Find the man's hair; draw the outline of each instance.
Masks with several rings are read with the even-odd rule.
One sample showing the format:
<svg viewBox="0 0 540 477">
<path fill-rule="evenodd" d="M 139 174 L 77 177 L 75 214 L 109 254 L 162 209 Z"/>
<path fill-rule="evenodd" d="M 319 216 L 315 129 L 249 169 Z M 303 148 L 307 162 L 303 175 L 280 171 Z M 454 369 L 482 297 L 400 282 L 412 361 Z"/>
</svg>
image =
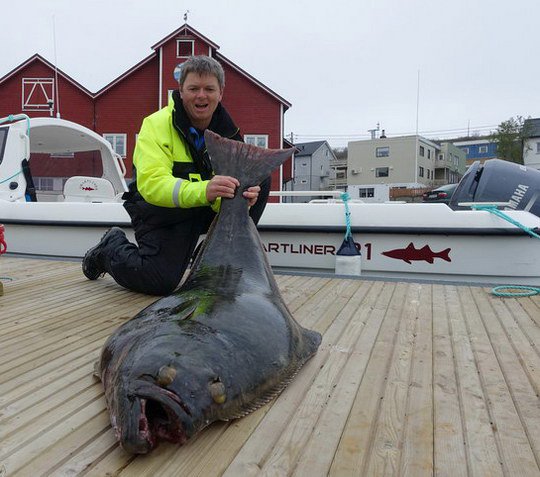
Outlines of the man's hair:
<svg viewBox="0 0 540 477">
<path fill-rule="evenodd" d="M 195 73 L 201 76 L 207 75 L 211 75 L 217 78 L 219 86 L 223 90 L 225 83 L 225 77 L 223 68 L 219 62 L 209 56 L 203 55 L 191 56 L 182 64 L 181 71 L 178 81 L 180 87 L 182 87 L 189 73 Z"/>
</svg>

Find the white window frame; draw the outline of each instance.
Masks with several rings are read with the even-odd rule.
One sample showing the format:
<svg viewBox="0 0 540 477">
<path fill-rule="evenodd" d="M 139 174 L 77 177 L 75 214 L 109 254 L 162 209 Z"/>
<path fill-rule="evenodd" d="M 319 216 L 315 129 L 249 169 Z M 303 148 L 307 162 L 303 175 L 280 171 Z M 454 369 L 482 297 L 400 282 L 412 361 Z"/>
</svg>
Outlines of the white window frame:
<svg viewBox="0 0 540 477">
<path fill-rule="evenodd" d="M 479 147 L 479 154 L 483 154 L 488 153 L 488 146 L 486 145 L 482 145 L 480 146 Z"/>
<path fill-rule="evenodd" d="M 390 170 L 391 169 L 387 166 L 383 167 L 379 167 L 375 169 L 375 177 L 379 178 L 382 177 L 389 177 Z M 381 174 L 383 170 L 386 170 L 386 174 Z"/>
<path fill-rule="evenodd" d="M 35 182 L 35 187 L 37 191 L 46 191 L 51 192 L 55 190 L 54 187 L 54 178 L 52 177 L 36 177 L 34 178 Z"/>
<path fill-rule="evenodd" d="M 376 157 L 389 157 L 390 153 L 390 147 L 388 146 L 382 146 L 380 147 L 376 147 Z"/>
<path fill-rule="evenodd" d="M 245 134 L 244 137 L 244 141 L 245 143 L 254 145 L 260 147 L 264 148 L 268 148 L 268 142 L 269 136 L 264 134 Z"/>
<path fill-rule="evenodd" d="M 358 190 L 359 198 L 373 198 L 375 189 L 373 188 L 359 188 Z"/>
<path fill-rule="evenodd" d="M 123 133 L 103 133 L 103 137 L 110 143 L 114 151 L 122 157 L 126 157 L 127 145 L 127 134 Z M 119 148 L 117 143 L 117 139 L 121 137 L 123 140 L 123 148 Z"/>
<path fill-rule="evenodd" d="M 51 104 L 54 104 L 54 91 L 55 89 L 54 78 L 22 78 L 22 86 L 21 90 L 22 94 L 22 111 L 50 111 L 51 107 Z M 40 90 L 42 92 L 46 102 L 45 103 L 31 102 L 33 95 Z"/>
<path fill-rule="evenodd" d="M 176 57 L 179 58 L 189 58 L 189 57 L 194 55 L 194 40 L 184 39 L 177 39 L 176 42 Z M 187 56 L 181 55 L 180 54 L 179 49 L 179 45 L 182 43 L 191 43 L 191 54 Z"/>
</svg>

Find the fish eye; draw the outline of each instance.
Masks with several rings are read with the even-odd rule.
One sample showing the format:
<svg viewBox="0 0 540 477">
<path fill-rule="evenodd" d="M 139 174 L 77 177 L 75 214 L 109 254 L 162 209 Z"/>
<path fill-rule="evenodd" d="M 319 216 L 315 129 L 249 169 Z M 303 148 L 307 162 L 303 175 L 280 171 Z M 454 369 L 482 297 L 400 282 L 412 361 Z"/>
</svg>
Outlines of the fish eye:
<svg viewBox="0 0 540 477">
<path fill-rule="evenodd" d="M 158 374 L 156 379 L 157 383 L 161 386 L 166 386 L 171 384 L 176 376 L 177 372 L 176 369 L 169 366 L 164 365 L 159 369 Z"/>
<path fill-rule="evenodd" d="M 221 381 L 219 377 L 216 377 L 209 385 L 209 390 L 213 400 L 218 404 L 223 404 L 226 400 L 226 392 L 224 384 Z"/>
</svg>

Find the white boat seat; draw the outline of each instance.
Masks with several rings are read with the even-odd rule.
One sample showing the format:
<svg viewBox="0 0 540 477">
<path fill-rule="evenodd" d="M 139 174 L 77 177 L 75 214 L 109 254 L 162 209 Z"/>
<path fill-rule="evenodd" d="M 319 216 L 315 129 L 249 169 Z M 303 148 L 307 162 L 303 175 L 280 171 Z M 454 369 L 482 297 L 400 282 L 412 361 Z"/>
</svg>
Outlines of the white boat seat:
<svg viewBox="0 0 540 477">
<path fill-rule="evenodd" d="M 73 176 L 66 180 L 63 191 L 64 201 L 69 202 L 116 202 L 116 194 L 112 183 L 107 179 L 94 177 L 80 176 Z"/>
</svg>

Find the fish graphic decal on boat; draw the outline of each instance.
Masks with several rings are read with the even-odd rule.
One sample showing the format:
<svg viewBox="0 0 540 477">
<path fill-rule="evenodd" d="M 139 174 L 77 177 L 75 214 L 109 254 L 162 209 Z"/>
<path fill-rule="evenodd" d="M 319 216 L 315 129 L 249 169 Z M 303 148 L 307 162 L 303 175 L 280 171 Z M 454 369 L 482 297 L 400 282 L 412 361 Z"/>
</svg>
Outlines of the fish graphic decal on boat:
<svg viewBox="0 0 540 477">
<path fill-rule="evenodd" d="M 435 252 L 427 245 L 421 248 L 416 249 L 412 241 L 406 248 L 398 249 L 382 252 L 382 255 L 395 259 L 402 260 L 409 264 L 413 261 L 425 261 L 433 265 L 435 257 L 451 263 L 451 259 L 449 255 L 451 248 L 447 248 L 439 252 Z"/>
</svg>

